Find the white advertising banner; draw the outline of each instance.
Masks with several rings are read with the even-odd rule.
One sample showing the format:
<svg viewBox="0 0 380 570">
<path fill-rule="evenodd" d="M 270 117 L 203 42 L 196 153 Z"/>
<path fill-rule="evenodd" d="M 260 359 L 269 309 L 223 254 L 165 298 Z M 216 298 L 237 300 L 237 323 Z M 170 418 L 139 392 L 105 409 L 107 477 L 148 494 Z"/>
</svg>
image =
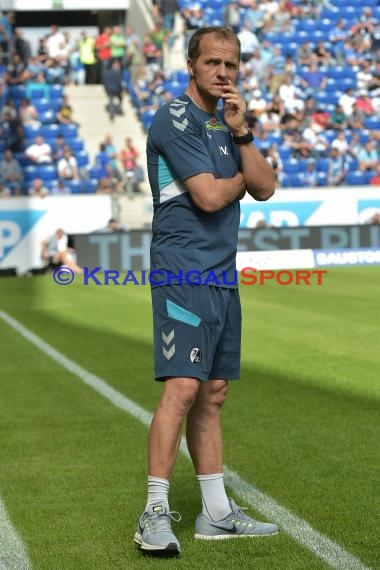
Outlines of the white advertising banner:
<svg viewBox="0 0 380 570">
<path fill-rule="evenodd" d="M 376 186 L 363 186 L 363 187 L 331 189 L 327 188 L 312 190 L 307 189 L 299 190 L 278 190 L 272 198 L 266 202 L 256 202 L 248 195 L 241 201 L 241 228 L 255 228 L 259 222 L 274 227 L 320 226 L 337 225 L 353 225 L 367 223 L 375 213 L 380 213 L 380 188 Z"/>
<path fill-rule="evenodd" d="M 111 10 L 109 9 L 127 10 L 130 4 L 129 0 L 48 0 L 2 0 L 2 10 L 33 11 L 49 11 L 53 9 L 64 10 Z"/>
<path fill-rule="evenodd" d="M 112 215 L 111 197 L 107 196 L 79 196 L 48 197 L 43 199 L 25 197 L 4 199 L 0 199 L 0 268 L 16 267 L 18 273 L 23 273 L 33 268 L 42 267 L 41 252 L 41 242 L 53 234 L 57 228 L 62 228 L 67 234 L 86 233 L 97 231 L 105 227 Z"/>
</svg>

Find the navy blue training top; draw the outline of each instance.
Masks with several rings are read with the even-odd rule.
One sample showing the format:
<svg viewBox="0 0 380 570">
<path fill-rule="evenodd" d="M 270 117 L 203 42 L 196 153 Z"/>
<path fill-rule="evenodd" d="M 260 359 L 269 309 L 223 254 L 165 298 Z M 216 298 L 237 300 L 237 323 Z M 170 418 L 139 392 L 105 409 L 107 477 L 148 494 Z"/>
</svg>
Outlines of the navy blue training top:
<svg viewBox="0 0 380 570">
<path fill-rule="evenodd" d="M 240 206 L 238 198 L 224 208 L 214 213 L 206 213 L 196 206 L 183 182 L 188 178 L 201 173 L 210 172 L 217 178 L 232 178 L 240 168 L 240 154 L 233 143 L 230 131 L 224 123 L 221 113 L 210 114 L 202 110 L 187 95 L 183 94 L 169 103 L 160 107 L 153 119 L 148 135 L 147 144 L 147 159 L 149 180 L 153 197 L 153 234 L 151 248 L 151 271 L 159 270 L 176 275 L 190 271 L 199 271 L 201 275 L 201 282 L 207 281 L 210 272 L 214 272 L 219 282 L 210 282 L 210 284 L 237 288 L 234 278 L 236 266 L 235 262 L 240 214 Z"/>
</svg>

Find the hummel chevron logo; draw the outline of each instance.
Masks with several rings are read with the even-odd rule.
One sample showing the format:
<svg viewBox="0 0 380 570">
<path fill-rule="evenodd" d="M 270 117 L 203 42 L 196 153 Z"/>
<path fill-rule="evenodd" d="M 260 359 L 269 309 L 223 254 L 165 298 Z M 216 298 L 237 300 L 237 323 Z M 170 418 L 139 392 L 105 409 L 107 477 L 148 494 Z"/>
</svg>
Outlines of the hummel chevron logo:
<svg viewBox="0 0 380 570">
<path fill-rule="evenodd" d="M 174 120 L 172 121 L 175 128 L 180 129 L 178 130 L 184 131 L 188 125 L 188 121 L 186 117 L 182 122 L 176 121 Z"/>
<path fill-rule="evenodd" d="M 180 105 L 186 105 L 190 102 L 188 101 L 182 101 L 181 99 L 177 98 L 172 102 L 171 106 Z"/>
<path fill-rule="evenodd" d="M 185 107 L 180 107 L 180 108 L 176 110 L 172 108 L 170 108 L 170 114 L 175 115 L 173 116 L 179 117 L 183 114 L 184 114 L 186 110 Z"/>
<path fill-rule="evenodd" d="M 164 332 L 162 332 L 162 338 L 165 344 L 168 345 L 173 340 L 174 336 L 174 329 L 167 335 L 166 336 Z"/>
<path fill-rule="evenodd" d="M 165 347 L 162 347 L 163 353 L 166 359 L 169 360 L 172 358 L 175 353 L 175 344 L 173 344 L 171 348 L 168 350 L 165 349 Z"/>
</svg>

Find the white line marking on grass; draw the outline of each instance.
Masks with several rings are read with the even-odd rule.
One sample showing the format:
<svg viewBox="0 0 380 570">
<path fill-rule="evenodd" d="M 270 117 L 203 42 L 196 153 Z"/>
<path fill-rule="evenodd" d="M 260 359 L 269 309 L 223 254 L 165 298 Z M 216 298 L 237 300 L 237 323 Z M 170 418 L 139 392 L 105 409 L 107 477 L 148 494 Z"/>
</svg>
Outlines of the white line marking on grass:
<svg viewBox="0 0 380 570">
<path fill-rule="evenodd" d="M 6 508 L 0 497 L 0 570 L 30 570 L 31 566 L 25 546 L 13 526 L 8 516 Z"/>
<path fill-rule="evenodd" d="M 224 469 L 226 484 L 234 493 L 268 518 L 278 523 L 284 531 L 326 563 L 333 568 L 340 570 L 372 570 L 359 559 L 349 553 L 332 540 L 316 531 L 304 520 L 298 517 L 279 504 L 272 498 L 245 481 L 237 474 L 225 466 Z M 43 352 L 119 408 L 137 419 L 146 426 L 150 425 L 152 414 L 148 412 L 109 385 L 103 380 L 80 366 L 55 349 L 8 314 L 0 310 L 0 317 L 15 330 Z M 190 458 L 184 437 L 181 439 L 180 451 Z"/>
</svg>

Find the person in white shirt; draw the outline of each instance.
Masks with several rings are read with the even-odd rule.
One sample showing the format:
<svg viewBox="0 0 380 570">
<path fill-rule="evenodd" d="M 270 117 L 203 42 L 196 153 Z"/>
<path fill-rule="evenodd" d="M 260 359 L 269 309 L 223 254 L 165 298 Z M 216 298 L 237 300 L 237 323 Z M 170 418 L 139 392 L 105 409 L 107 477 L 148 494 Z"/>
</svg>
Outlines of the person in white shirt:
<svg viewBox="0 0 380 570">
<path fill-rule="evenodd" d="M 46 41 L 47 52 L 49 57 L 53 59 L 60 59 L 62 55 L 62 51 L 65 49 L 66 43 L 66 39 L 64 35 L 58 30 L 58 26 L 54 25 L 50 25 L 50 33 Z"/>
<path fill-rule="evenodd" d="M 43 241 L 41 245 L 42 249 L 41 254 L 43 260 L 48 263 L 48 267 L 56 267 L 63 266 L 69 268 L 75 273 L 83 274 L 83 270 L 76 262 L 75 250 L 68 245 L 68 237 L 62 228 L 58 228 L 53 235 Z"/>
<path fill-rule="evenodd" d="M 25 150 L 26 157 L 36 164 L 52 164 L 52 149 L 50 145 L 44 142 L 44 140 L 42 136 L 39 135 L 35 137 L 35 143 L 31 145 Z"/>
<path fill-rule="evenodd" d="M 69 180 L 79 180 L 78 164 L 76 159 L 73 155 L 71 148 L 65 145 L 62 158 L 60 158 L 57 165 L 58 175 L 60 179 Z"/>
</svg>

